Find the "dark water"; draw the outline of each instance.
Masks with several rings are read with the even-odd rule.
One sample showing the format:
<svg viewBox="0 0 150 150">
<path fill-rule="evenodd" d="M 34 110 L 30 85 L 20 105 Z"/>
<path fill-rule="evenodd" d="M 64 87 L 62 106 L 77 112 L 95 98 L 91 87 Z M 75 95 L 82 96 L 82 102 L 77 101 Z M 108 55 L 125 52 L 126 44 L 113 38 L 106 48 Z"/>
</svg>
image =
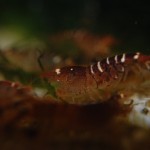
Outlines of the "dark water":
<svg viewBox="0 0 150 150">
<path fill-rule="evenodd" d="M 21 1 L 17 0 L 13 1 L 10 0 L 6 1 L 0 1 L 0 23 L 1 27 L 14 26 L 25 29 L 25 31 L 32 35 L 43 37 L 47 36 L 48 34 L 57 32 L 63 30 L 70 29 L 74 29 L 85 28 L 94 32 L 101 34 L 112 34 L 121 40 L 121 44 L 118 49 L 133 51 L 138 50 L 143 51 L 149 53 L 150 42 L 149 37 L 150 33 L 149 29 L 150 23 L 150 12 L 149 5 L 145 1 L 135 0 L 132 1 L 128 0 L 124 1 L 114 0 L 86 0 L 62 0 L 49 1 L 43 0 L 31 0 Z"/>
</svg>

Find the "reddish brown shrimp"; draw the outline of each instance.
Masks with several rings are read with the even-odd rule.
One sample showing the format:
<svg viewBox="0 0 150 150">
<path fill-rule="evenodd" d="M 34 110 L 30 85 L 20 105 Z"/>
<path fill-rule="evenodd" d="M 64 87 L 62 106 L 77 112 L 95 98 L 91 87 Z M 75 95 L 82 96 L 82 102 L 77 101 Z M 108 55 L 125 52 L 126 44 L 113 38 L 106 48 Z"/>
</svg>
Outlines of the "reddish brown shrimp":
<svg viewBox="0 0 150 150">
<path fill-rule="evenodd" d="M 105 100 L 107 100 L 115 93 L 121 90 L 133 88 L 134 89 L 135 88 L 146 79 L 150 79 L 150 56 L 143 55 L 138 52 L 137 53 L 117 55 L 113 57 L 108 57 L 104 59 L 103 60 L 89 66 L 69 66 L 61 68 L 58 68 L 52 71 L 42 74 L 42 77 L 46 78 L 50 83 L 55 83 L 56 87 L 56 93 L 59 99 L 60 99 L 69 103 L 82 104 L 87 104 L 101 102 Z"/>
</svg>

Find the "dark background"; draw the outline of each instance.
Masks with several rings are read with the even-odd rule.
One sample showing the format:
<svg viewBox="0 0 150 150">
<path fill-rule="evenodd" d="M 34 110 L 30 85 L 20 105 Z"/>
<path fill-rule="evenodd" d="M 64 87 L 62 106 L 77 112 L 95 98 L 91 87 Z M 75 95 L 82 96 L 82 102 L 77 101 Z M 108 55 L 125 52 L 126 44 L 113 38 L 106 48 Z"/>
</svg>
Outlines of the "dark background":
<svg viewBox="0 0 150 150">
<path fill-rule="evenodd" d="M 149 31 L 150 23 L 150 6 L 147 1 L 139 0 L 135 1 L 129 0 L 124 1 L 118 0 L 57 0 L 53 1 L 43 0 L 28 0 L 24 1 L 16 0 L 0 0 L 0 27 L 3 28 L 12 27 L 20 28 L 29 34 L 40 37 L 45 37 L 52 33 L 58 32 L 63 30 L 74 29 L 86 29 L 99 34 L 111 34 L 119 38 L 121 42 L 120 49 L 136 50 L 140 50 L 145 52 L 149 52 L 150 42 L 150 29 Z"/>
</svg>

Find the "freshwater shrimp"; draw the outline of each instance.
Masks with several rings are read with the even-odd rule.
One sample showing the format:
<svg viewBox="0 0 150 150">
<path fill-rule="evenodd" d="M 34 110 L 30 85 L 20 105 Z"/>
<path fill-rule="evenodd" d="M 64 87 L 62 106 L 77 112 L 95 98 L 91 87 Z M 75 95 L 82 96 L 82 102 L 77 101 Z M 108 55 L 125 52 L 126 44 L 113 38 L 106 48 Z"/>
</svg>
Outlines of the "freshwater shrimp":
<svg viewBox="0 0 150 150">
<path fill-rule="evenodd" d="M 140 84 L 149 79 L 150 81 L 150 56 L 145 55 L 138 53 L 131 53 L 127 54 L 123 53 L 122 55 L 116 55 L 113 57 L 108 57 L 102 60 L 88 66 L 67 66 L 62 68 L 58 68 L 54 70 L 46 72 L 47 73 L 42 74 L 42 77 L 48 80 L 49 83 L 55 85 L 57 98 L 68 103 L 75 104 L 84 104 L 97 103 L 105 101 L 111 98 L 111 96 L 119 91 L 129 89 L 127 90 L 139 88 Z"/>
</svg>

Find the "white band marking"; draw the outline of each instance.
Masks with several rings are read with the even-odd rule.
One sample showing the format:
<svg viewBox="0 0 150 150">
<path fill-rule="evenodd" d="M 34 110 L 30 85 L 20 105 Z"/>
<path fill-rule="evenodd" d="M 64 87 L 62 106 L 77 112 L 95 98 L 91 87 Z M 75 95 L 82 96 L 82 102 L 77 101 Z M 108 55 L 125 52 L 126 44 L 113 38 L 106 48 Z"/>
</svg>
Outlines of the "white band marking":
<svg viewBox="0 0 150 150">
<path fill-rule="evenodd" d="M 136 60 L 139 58 L 140 53 L 138 52 L 137 51 L 136 56 L 135 54 L 133 58 Z"/>
<path fill-rule="evenodd" d="M 59 68 L 57 69 L 55 69 L 56 74 L 59 75 L 61 73 L 61 69 Z"/>
<path fill-rule="evenodd" d="M 122 63 L 124 63 L 126 58 L 125 59 L 126 55 L 124 54 L 123 53 L 121 60 Z"/>
<path fill-rule="evenodd" d="M 91 65 L 90 68 L 91 73 L 94 74 L 93 67 L 93 65 Z"/>
<path fill-rule="evenodd" d="M 101 72 L 103 72 L 103 70 L 100 64 L 100 61 L 98 61 L 97 64 L 98 70 Z"/>
<path fill-rule="evenodd" d="M 115 59 L 116 65 L 118 62 L 118 56 L 116 55 L 114 59 Z"/>
<path fill-rule="evenodd" d="M 150 61 L 147 61 L 145 64 L 148 70 L 150 70 Z"/>
<path fill-rule="evenodd" d="M 107 57 L 106 62 L 108 65 L 110 64 L 109 59 L 109 57 Z"/>
</svg>

